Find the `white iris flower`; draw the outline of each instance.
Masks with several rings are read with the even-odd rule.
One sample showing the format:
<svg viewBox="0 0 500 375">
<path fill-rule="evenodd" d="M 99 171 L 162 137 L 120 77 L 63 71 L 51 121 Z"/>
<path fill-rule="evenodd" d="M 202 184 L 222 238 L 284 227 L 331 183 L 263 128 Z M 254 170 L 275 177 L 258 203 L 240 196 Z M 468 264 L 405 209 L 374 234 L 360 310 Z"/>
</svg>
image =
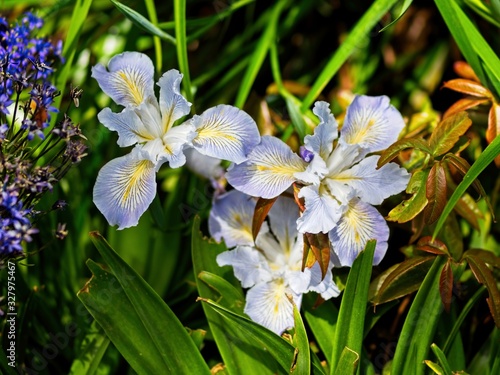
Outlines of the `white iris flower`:
<svg viewBox="0 0 500 375">
<path fill-rule="evenodd" d="M 250 288 L 247 293 L 244 311 L 251 319 L 278 334 L 294 326 L 293 306 L 287 296 L 291 296 L 299 310 L 303 294 L 312 291 L 319 292 L 324 300 L 339 295 L 339 290 L 333 281 L 330 269 L 323 280 L 318 262 L 310 269 L 301 270 L 303 247 L 303 236 L 297 232 L 296 221 L 299 216 L 298 207 L 291 198 L 279 197 L 269 212 L 269 226 L 265 221 L 254 243 L 252 235 L 252 220 L 256 203 L 254 199 L 236 190 L 232 190 L 214 201 L 209 220 L 209 229 L 212 236 L 219 241 L 223 238 L 227 246 L 234 249 L 221 253 L 217 258 L 217 263 L 221 266 L 229 265 L 233 267 L 235 276 L 240 280 L 244 288 Z"/>
<path fill-rule="evenodd" d="M 364 248 L 369 239 L 378 240 L 373 264 L 378 264 L 386 253 L 389 230 L 385 220 L 372 205 L 379 205 L 388 197 L 404 190 L 409 180 L 409 173 L 395 163 L 389 163 L 377 170 L 378 156 L 368 154 L 383 150 L 395 142 L 404 126 L 402 115 L 389 102 L 389 97 L 356 96 L 349 107 L 339 136 L 337 122 L 331 113 L 328 102 L 316 102 L 313 112 L 321 120 L 313 135 L 305 136 L 302 158 L 291 150 L 289 146 L 277 138 L 269 136 L 262 137 L 261 142 L 248 156 L 248 160 L 238 165 L 231 166 L 226 176 L 231 185 L 249 195 L 267 198 L 276 197 L 289 188 L 292 183 L 297 182 L 302 186 L 298 196 L 304 198 L 305 210 L 297 221 L 297 227 L 300 233 L 328 233 L 333 249 L 332 258 L 337 266 L 351 266 L 355 258 Z"/>
<path fill-rule="evenodd" d="M 118 132 L 118 145 L 124 147 L 136 145 L 128 155 L 109 161 L 100 171 L 94 189 L 93 197 L 96 205 L 111 225 L 118 225 L 120 229 L 135 226 L 156 195 L 156 172 L 165 161 L 173 168 L 181 167 L 186 161 L 184 150 L 191 147 L 204 155 L 239 163 L 243 162 L 251 150 L 261 139 L 256 125 L 252 118 L 244 112 L 232 106 L 220 105 L 209 109 L 199 116 L 195 116 L 182 124 L 175 125 L 176 121 L 189 114 L 191 104 L 180 93 L 181 74 L 173 69 L 166 72 L 158 81 L 159 91 L 159 100 L 155 97 L 154 86 L 154 68 L 151 60 L 146 55 L 136 52 L 125 52 L 114 57 L 109 61 L 108 70 L 100 64 L 92 68 L 92 75 L 97 81 L 102 90 L 119 105 L 126 107 L 119 113 L 113 113 L 110 108 L 104 108 L 98 115 L 99 121 L 109 129 Z"/>
</svg>

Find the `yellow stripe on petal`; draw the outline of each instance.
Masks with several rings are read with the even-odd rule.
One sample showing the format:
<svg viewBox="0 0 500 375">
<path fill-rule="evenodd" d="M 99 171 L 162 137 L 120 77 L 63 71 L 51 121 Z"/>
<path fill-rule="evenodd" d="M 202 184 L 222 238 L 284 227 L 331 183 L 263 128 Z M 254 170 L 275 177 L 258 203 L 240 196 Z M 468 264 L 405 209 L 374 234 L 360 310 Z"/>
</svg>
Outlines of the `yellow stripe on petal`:
<svg viewBox="0 0 500 375">
<path fill-rule="evenodd" d="M 120 71 L 116 73 L 120 78 L 123 87 L 121 89 L 125 91 L 130 100 L 134 105 L 138 105 L 142 103 L 144 99 L 144 90 L 137 84 L 141 83 L 141 77 L 138 72 L 131 70 L 133 71 Z"/>
<path fill-rule="evenodd" d="M 154 165 L 151 161 L 147 160 L 139 160 L 134 166 L 131 176 L 123 175 L 120 182 L 124 183 L 121 188 L 122 192 L 122 197 L 120 203 L 122 208 L 134 208 L 137 203 L 137 196 L 141 196 L 146 189 L 146 185 L 150 182 L 144 178 L 151 172 L 151 169 L 154 169 Z"/>
</svg>

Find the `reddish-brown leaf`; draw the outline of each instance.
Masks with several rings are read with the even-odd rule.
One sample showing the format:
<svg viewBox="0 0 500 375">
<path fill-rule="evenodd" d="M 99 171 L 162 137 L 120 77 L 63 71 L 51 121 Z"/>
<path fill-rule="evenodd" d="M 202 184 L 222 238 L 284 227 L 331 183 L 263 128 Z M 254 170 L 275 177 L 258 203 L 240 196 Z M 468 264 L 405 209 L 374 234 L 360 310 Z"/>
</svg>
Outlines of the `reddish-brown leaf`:
<svg viewBox="0 0 500 375">
<path fill-rule="evenodd" d="M 429 141 L 429 145 L 432 150 L 432 156 L 440 156 L 452 149 L 462 135 L 468 130 L 472 123 L 472 122 L 468 116 L 467 112 L 461 111 L 441 121 L 431 135 Z"/>
<path fill-rule="evenodd" d="M 448 249 L 445 243 L 437 239 L 432 240 L 432 235 L 423 237 L 417 242 L 416 247 L 419 250 L 430 253 L 438 255 L 449 255 Z"/>
<path fill-rule="evenodd" d="M 464 61 L 458 61 L 454 63 L 453 68 L 456 74 L 462 77 L 463 78 L 471 80 L 476 82 L 480 82 L 479 78 L 477 76 L 469 64 Z"/>
<path fill-rule="evenodd" d="M 440 275 L 439 288 L 441 299 L 444 306 L 446 312 L 449 312 L 451 307 L 453 286 L 453 273 L 449 259 L 445 264 Z"/>
<path fill-rule="evenodd" d="M 259 232 L 264 221 L 277 198 L 277 197 L 269 199 L 261 198 L 257 201 L 253 217 L 252 226 L 252 231 L 253 239 L 255 240 Z"/>
<path fill-rule="evenodd" d="M 489 112 L 488 125 L 486 133 L 486 138 L 489 144 L 500 134 L 500 105 L 497 104 L 493 102 Z M 500 154 L 494 160 L 497 167 L 500 167 Z"/>
<path fill-rule="evenodd" d="M 298 195 L 299 191 L 300 193 L 301 186 L 297 185 L 297 183 L 293 183 L 293 192 L 294 198 L 298 206 L 299 206 L 300 212 L 304 212 L 305 208 L 304 202 L 304 198 L 299 198 Z"/>
<path fill-rule="evenodd" d="M 461 197 L 455 206 L 454 209 L 460 216 L 467 220 L 470 225 L 475 229 L 479 231 L 480 230 L 479 225 L 479 219 L 483 219 L 484 216 L 477 203 L 470 195 L 466 193 Z"/>
<path fill-rule="evenodd" d="M 481 259 L 486 263 L 496 268 L 500 268 L 500 257 L 496 256 L 492 251 L 489 251 L 481 249 L 471 249 L 467 251 L 467 254 Z"/>
<path fill-rule="evenodd" d="M 500 292 L 497 286 L 496 281 L 491 271 L 483 260 L 475 254 L 468 251 L 464 255 L 464 259 L 466 260 L 478 282 L 485 285 L 489 294 L 489 298 L 486 299 L 497 328 L 500 328 Z"/>
<path fill-rule="evenodd" d="M 462 98 L 464 99 L 460 99 L 456 102 L 450 107 L 448 109 L 443 115 L 443 119 L 445 119 L 450 116 L 459 112 L 464 111 L 468 109 L 473 108 L 479 105 L 487 103 L 491 100 L 490 99 L 484 98 L 476 99 L 478 98 Z"/>
<path fill-rule="evenodd" d="M 423 212 L 425 223 L 429 225 L 437 221 L 447 202 L 447 195 L 446 176 L 445 171 L 440 162 L 436 162 L 430 170 L 426 185 L 426 195 L 428 203 Z"/>
<path fill-rule="evenodd" d="M 314 234 L 306 233 L 305 236 L 309 245 L 310 249 L 316 260 L 319 264 L 322 272 L 322 278 L 324 278 L 328 269 L 330 258 L 330 244 L 328 234 L 322 233 Z"/>
<path fill-rule="evenodd" d="M 454 79 L 444 83 L 443 87 L 447 88 L 469 95 L 477 97 L 484 98 L 492 99 L 493 97 L 491 92 L 486 88 L 480 84 L 471 80 L 465 79 Z"/>
</svg>

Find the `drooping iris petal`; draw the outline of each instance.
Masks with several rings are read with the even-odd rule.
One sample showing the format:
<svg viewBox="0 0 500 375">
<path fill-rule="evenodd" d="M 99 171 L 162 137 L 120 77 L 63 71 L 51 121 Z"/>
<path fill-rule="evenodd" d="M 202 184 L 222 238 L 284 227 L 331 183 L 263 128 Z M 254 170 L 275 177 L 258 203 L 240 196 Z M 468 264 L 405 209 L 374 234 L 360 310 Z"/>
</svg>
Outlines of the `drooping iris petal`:
<svg viewBox="0 0 500 375">
<path fill-rule="evenodd" d="M 133 152 L 125 156 L 114 159 L 109 162 L 100 170 L 94 187 L 93 196 L 93 200 L 97 207 L 106 218 L 110 225 L 119 225 L 118 230 L 137 225 L 140 217 L 147 209 L 154 198 L 156 193 L 155 168 L 154 163 L 148 160 L 142 160 L 136 157 L 137 153 Z"/>
<path fill-rule="evenodd" d="M 249 195 L 267 198 L 273 198 L 279 195 L 287 189 L 296 180 L 295 173 L 304 172 L 307 165 L 297 154 L 293 153 L 289 146 L 277 138 L 270 136 L 262 136 L 260 144 L 255 147 L 248 157 L 248 160 L 238 165 L 232 165 L 228 170 L 226 177 L 231 185 L 241 191 Z"/>
<path fill-rule="evenodd" d="M 407 186 L 410 176 L 405 168 L 401 168 L 395 163 L 389 163 L 377 170 L 377 163 L 380 156 L 372 156 L 362 160 L 362 161 L 351 168 L 338 174 L 335 179 L 350 186 L 356 190 L 358 196 L 364 201 L 371 204 L 376 205 L 380 204 L 388 197 L 403 191 Z"/>
<path fill-rule="evenodd" d="M 121 113 L 115 113 L 110 110 L 110 108 L 105 108 L 98 114 L 98 118 L 101 123 L 109 129 L 118 133 L 119 137 L 117 142 L 119 146 L 124 147 L 130 146 L 136 143 L 146 142 L 153 139 L 153 137 L 140 119 L 132 109 L 126 108 Z"/>
<path fill-rule="evenodd" d="M 148 96 L 154 96 L 153 82 L 154 72 L 154 67 L 151 60 L 147 55 L 136 52 L 125 52 L 115 56 L 109 61 L 108 70 L 100 63 L 92 68 L 92 77 L 96 79 L 102 90 L 118 104 L 124 106 L 132 105 L 136 106 L 143 102 Z"/>
<path fill-rule="evenodd" d="M 157 84 L 160 88 L 160 97 L 159 101 L 162 117 L 162 128 L 164 134 L 171 128 L 175 121 L 189 114 L 191 105 L 182 95 L 180 92 L 180 85 L 183 75 L 173 68 L 162 75 Z"/>
<path fill-rule="evenodd" d="M 272 276 L 267 262 L 264 256 L 254 248 L 247 246 L 238 246 L 233 250 L 224 252 L 218 255 L 216 259 L 218 265 L 222 267 L 228 265 L 233 267 L 235 277 L 239 280 L 244 288 L 248 288 L 254 286 L 256 283 L 272 281 Z"/>
<path fill-rule="evenodd" d="M 297 295 L 288 287 L 282 279 L 278 279 L 268 283 L 260 283 L 251 288 L 247 293 L 246 299 L 246 303 L 244 311 L 251 319 L 269 329 L 280 336 L 285 330 L 294 326 L 293 311 L 293 305 L 287 296 L 287 294 L 291 296 L 299 309 L 300 307 L 302 295 Z"/>
<path fill-rule="evenodd" d="M 196 115 L 188 121 L 196 128 L 197 135 L 192 142 L 194 148 L 202 154 L 230 161 L 238 164 L 246 160 L 249 153 L 260 141 L 260 135 L 256 123 L 249 115 L 235 107 L 227 105 L 218 105 L 207 110 L 200 115 Z"/>
<path fill-rule="evenodd" d="M 333 265 L 331 261 L 329 266 L 327 272 L 323 279 L 320 266 L 318 262 L 315 262 L 313 266 L 310 269 L 310 274 L 311 272 L 309 291 L 313 291 L 321 295 L 322 298 L 326 300 L 331 298 L 336 297 L 340 294 L 340 290 L 333 280 L 331 269 Z"/>
<path fill-rule="evenodd" d="M 338 126 L 337 122 L 331 113 L 328 103 L 320 101 L 315 103 L 313 110 L 314 114 L 319 117 L 321 121 L 315 129 L 313 135 L 307 135 L 304 139 L 304 144 L 307 149 L 316 153 L 324 160 L 327 160 L 333 148 L 333 142 L 338 136 Z"/>
<path fill-rule="evenodd" d="M 323 190 L 320 193 L 320 187 L 312 185 L 308 186 L 302 187 L 298 195 L 300 198 L 305 198 L 305 209 L 301 216 L 297 221 L 297 228 L 300 233 L 328 233 L 337 223 L 342 215 L 343 209 L 339 202 L 331 196 L 328 192 Z"/>
<path fill-rule="evenodd" d="M 233 190 L 214 199 L 209 218 L 209 231 L 212 237 L 218 241 L 224 240 L 227 247 L 231 248 L 238 245 L 244 245 L 253 246 L 254 242 L 252 234 L 252 224 L 256 201 L 250 197 L 236 190 Z M 266 222 L 263 227 L 260 232 L 266 231 Z"/>
<path fill-rule="evenodd" d="M 171 128 L 163 137 L 163 141 L 165 153 L 161 156 L 167 159 L 171 168 L 176 168 L 180 167 L 185 164 L 186 160 L 183 150 L 192 139 L 195 135 L 194 128 L 190 125 L 185 123 Z"/>
<path fill-rule="evenodd" d="M 346 211 L 337 225 L 329 234 L 333 250 L 332 259 L 336 266 L 351 266 L 359 253 L 364 250 L 367 241 L 373 239 L 377 240 L 373 264 L 376 265 L 381 261 L 385 254 L 388 246 L 389 229 L 385 220 L 382 216 L 373 206 L 358 199 L 354 198 L 349 204 Z"/>
<path fill-rule="evenodd" d="M 211 157 L 203 155 L 193 148 L 187 148 L 184 152 L 186 159 L 186 166 L 192 171 L 196 174 L 207 179 L 217 179 L 221 178 L 224 174 L 224 169 L 221 165 L 221 159 Z"/>
<path fill-rule="evenodd" d="M 388 96 L 382 96 L 373 97 L 367 96 L 356 96 L 348 108 L 346 114 L 340 137 L 340 141 L 350 144 L 357 144 L 363 148 L 363 156 L 368 153 L 382 150 L 387 148 L 397 140 L 399 134 L 405 125 L 404 121 L 398 110 L 391 105 Z"/>
</svg>

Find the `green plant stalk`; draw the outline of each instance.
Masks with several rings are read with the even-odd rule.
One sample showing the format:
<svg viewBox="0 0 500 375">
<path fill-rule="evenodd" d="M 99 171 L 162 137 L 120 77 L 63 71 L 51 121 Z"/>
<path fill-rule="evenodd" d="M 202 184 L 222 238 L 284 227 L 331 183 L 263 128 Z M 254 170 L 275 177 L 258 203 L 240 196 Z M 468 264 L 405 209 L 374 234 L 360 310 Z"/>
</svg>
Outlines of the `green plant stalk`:
<svg viewBox="0 0 500 375">
<path fill-rule="evenodd" d="M 263 63 L 271 44 L 276 37 L 277 24 L 282 11 L 288 0 L 281 0 L 275 4 L 268 24 L 263 33 L 251 58 L 251 63 L 249 64 L 241 83 L 235 102 L 235 107 L 242 108 L 246 101 L 250 92 L 252 86 Z"/>
<path fill-rule="evenodd" d="M 433 234 L 433 240 L 435 239 L 445 222 L 447 217 L 451 212 L 461 197 L 472 183 L 477 179 L 480 174 L 500 153 L 500 137 L 496 137 L 490 145 L 488 145 L 478 158 L 472 165 L 469 170 L 465 175 L 463 179 L 453 192 L 441 214 L 436 224 Z"/>
<path fill-rule="evenodd" d="M 186 29 L 186 0 L 174 0 L 174 13 L 176 42 L 177 57 L 180 71 L 183 75 L 182 83 L 185 93 L 186 98 L 189 102 L 193 103 L 193 95 L 190 76 L 187 50 Z M 194 111 L 193 105 L 191 110 Z"/>
<path fill-rule="evenodd" d="M 411 373 L 417 375 L 424 374 L 426 366 L 421 363 L 426 357 L 429 350 L 440 315 L 443 309 L 439 291 L 439 284 L 441 272 L 446 260 L 445 256 L 438 256 L 426 276 L 420 288 L 417 293 L 406 318 L 397 345 L 395 355 L 393 359 L 391 373 L 394 374 L 400 374 Z"/>
<path fill-rule="evenodd" d="M 156 69 L 158 73 L 162 73 L 162 50 L 161 41 L 158 36 L 153 36 L 153 40 L 155 51 L 156 65 Z M 148 14 L 152 24 L 158 27 L 158 21 L 155 4 L 153 0 L 145 0 L 145 3 Z"/>
<path fill-rule="evenodd" d="M 364 251 L 356 258 L 350 271 L 341 304 L 333 344 L 330 366 L 331 374 L 338 374 L 338 366 L 341 361 L 342 353 L 346 354 L 345 349 L 349 352 L 355 352 L 360 358 L 364 333 L 364 325 L 368 294 L 374 254 L 376 245 L 376 241 L 370 240 L 367 244 Z"/>
<path fill-rule="evenodd" d="M 360 40 L 366 36 L 377 23 L 398 0 L 376 0 L 363 15 L 340 46 L 334 53 L 304 99 L 302 104 L 301 111 L 304 112 L 310 107 L 342 65 L 356 49 Z"/>
</svg>

